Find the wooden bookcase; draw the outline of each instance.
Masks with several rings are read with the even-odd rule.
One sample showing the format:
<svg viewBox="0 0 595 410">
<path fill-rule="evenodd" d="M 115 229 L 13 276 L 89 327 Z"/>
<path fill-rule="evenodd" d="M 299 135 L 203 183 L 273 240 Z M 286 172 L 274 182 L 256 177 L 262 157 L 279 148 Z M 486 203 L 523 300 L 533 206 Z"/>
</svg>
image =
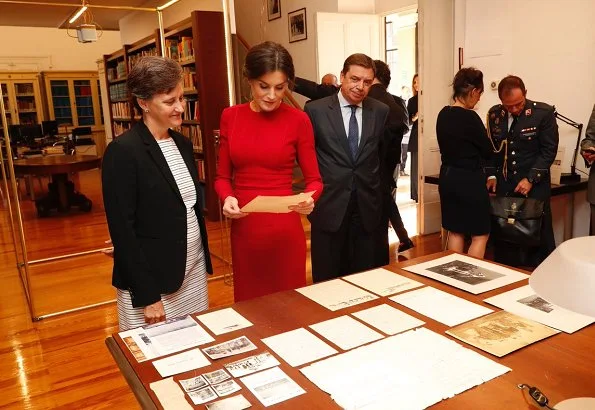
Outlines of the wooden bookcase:
<svg viewBox="0 0 595 410">
<path fill-rule="evenodd" d="M 25 125 L 41 124 L 44 119 L 44 114 L 41 91 L 39 73 L 21 72 L 23 73 L 0 73 L 0 84 L 2 91 L 6 116 L 9 126 L 18 124 Z M 2 133 L 3 127 L 0 120 L 0 133 Z"/>
<path fill-rule="evenodd" d="M 193 11 L 190 17 L 164 30 L 165 56 L 178 60 L 184 71 L 184 92 L 187 102 L 183 123 L 179 130 L 192 141 L 202 189 L 201 196 L 204 200 L 203 209 L 210 220 L 219 220 L 219 204 L 213 183 L 216 173 L 218 134 L 220 118 L 223 109 L 229 106 L 223 13 L 214 11 Z M 131 45 L 127 45 L 113 54 L 104 56 L 106 79 L 110 104 L 110 116 L 114 138 L 129 128 L 134 121 L 132 104 L 126 90 L 126 77 L 135 60 L 142 55 L 161 54 L 159 33 L 157 29 L 153 35 Z"/>
</svg>

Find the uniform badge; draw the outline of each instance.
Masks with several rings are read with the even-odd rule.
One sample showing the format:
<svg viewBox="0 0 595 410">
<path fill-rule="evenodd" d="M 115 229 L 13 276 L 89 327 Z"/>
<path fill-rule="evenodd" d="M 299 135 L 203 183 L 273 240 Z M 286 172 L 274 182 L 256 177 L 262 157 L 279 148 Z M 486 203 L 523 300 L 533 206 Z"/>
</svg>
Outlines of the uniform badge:
<svg viewBox="0 0 595 410">
<path fill-rule="evenodd" d="M 531 110 L 530 108 L 525 111 L 525 116 L 530 116 L 532 113 L 532 108 Z"/>
<path fill-rule="evenodd" d="M 493 119 L 495 118 L 495 113 L 491 113 L 490 118 Z"/>
<path fill-rule="evenodd" d="M 499 118 L 497 118 L 494 120 L 495 124 L 499 124 Z"/>
</svg>

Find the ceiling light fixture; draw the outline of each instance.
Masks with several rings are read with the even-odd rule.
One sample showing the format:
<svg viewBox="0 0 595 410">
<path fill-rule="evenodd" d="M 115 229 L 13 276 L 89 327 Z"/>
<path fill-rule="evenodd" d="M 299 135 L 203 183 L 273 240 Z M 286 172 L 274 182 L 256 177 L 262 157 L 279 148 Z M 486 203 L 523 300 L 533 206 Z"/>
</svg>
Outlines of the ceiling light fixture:
<svg viewBox="0 0 595 410">
<path fill-rule="evenodd" d="M 89 7 L 83 3 L 82 7 L 78 10 L 74 16 L 69 20 L 69 24 L 71 24 L 75 22 L 87 9 Z"/>
<path fill-rule="evenodd" d="M 178 2 L 180 0 L 171 0 L 166 3 L 160 6 L 158 6 L 155 8 L 159 11 L 161 11 L 165 9 Z"/>
</svg>

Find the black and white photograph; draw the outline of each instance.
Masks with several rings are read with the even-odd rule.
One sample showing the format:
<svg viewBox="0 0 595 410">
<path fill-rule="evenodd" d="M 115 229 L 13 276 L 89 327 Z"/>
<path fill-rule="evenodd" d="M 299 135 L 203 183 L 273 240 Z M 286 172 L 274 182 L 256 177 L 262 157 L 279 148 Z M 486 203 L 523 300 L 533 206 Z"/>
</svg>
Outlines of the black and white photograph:
<svg viewBox="0 0 595 410">
<path fill-rule="evenodd" d="M 276 366 L 280 364 L 278 360 L 268 352 L 265 352 L 260 354 L 242 359 L 225 365 L 225 368 L 235 377 L 240 377 L 262 370 Z"/>
<path fill-rule="evenodd" d="M 307 30 L 306 13 L 306 9 L 302 8 L 288 13 L 289 43 L 308 39 L 307 38 Z"/>
<path fill-rule="evenodd" d="M 212 385 L 215 384 L 219 383 L 230 378 L 231 377 L 225 370 L 221 369 L 212 372 L 206 373 L 202 375 L 208 383 Z"/>
<path fill-rule="evenodd" d="M 203 349 L 203 352 L 208 355 L 212 359 L 216 359 L 230 356 L 250 351 L 256 349 L 256 347 L 246 336 L 242 336 L 235 339 L 216 345 Z"/>
<path fill-rule="evenodd" d="M 202 404 L 215 399 L 218 397 L 217 395 L 211 387 L 206 387 L 199 390 L 193 391 L 189 391 L 188 394 L 191 399 L 195 405 Z"/>
<path fill-rule="evenodd" d="M 202 376 L 198 376 L 192 378 L 183 380 L 179 380 L 180 383 L 186 392 L 197 391 L 209 385 L 207 383 L 205 380 Z"/>
<path fill-rule="evenodd" d="M 541 311 L 547 313 L 551 313 L 554 309 L 554 305 L 548 302 L 537 295 L 533 295 L 520 299 L 518 302 L 530 307 Z"/>
<path fill-rule="evenodd" d="M 469 284 L 474 285 L 490 281 L 505 276 L 498 273 L 478 266 L 473 264 L 464 262 L 459 260 L 454 261 L 428 268 L 431 271 Z"/>
<path fill-rule="evenodd" d="M 267 7 L 268 21 L 271 21 L 277 19 L 281 17 L 281 0 L 267 0 Z"/>
<path fill-rule="evenodd" d="M 232 379 L 231 379 L 218 384 L 213 385 L 212 387 L 215 391 L 220 397 L 226 396 L 237 391 L 241 390 L 241 387 Z"/>
<path fill-rule="evenodd" d="M 476 295 L 527 279 L 528 275 L 520 271 L 493 263 L 488 261 L 482 260 L 465 255 L 453 253 L 433 260 L 403 267 L 404 270 L 427 277 L 463 290 Z"/>
</svg>

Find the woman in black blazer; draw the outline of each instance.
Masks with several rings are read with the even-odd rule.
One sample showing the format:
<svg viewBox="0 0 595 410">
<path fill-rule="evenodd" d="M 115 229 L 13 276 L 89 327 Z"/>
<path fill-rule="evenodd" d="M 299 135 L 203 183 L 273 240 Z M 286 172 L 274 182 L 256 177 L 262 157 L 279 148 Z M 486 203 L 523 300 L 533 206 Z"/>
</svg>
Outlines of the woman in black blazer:
<svg viewBox="0 0 595 410">
<path fill-rule="evenodd" d="M 142 121 L 135 124 L 131 129 L 112 141 L 106 149 L 102 169 L 103 196 L 109 230 L 114 246 L 114 263 L 112 284 L 116 287 L 120 331 L 207 309 L 208 303 L 206 272 L 212 273 L 206 230 L 199 196 L 197 171 L 194 162 L 191 142 L 179 133 L 170 129 L 181 125 L 185 102 L 182 85 L 182 70 L 177 62 L 159 57 L 143 57 L 128 75 L 127 85 L 137 110 L 142 114 Z"/>
</svg>

